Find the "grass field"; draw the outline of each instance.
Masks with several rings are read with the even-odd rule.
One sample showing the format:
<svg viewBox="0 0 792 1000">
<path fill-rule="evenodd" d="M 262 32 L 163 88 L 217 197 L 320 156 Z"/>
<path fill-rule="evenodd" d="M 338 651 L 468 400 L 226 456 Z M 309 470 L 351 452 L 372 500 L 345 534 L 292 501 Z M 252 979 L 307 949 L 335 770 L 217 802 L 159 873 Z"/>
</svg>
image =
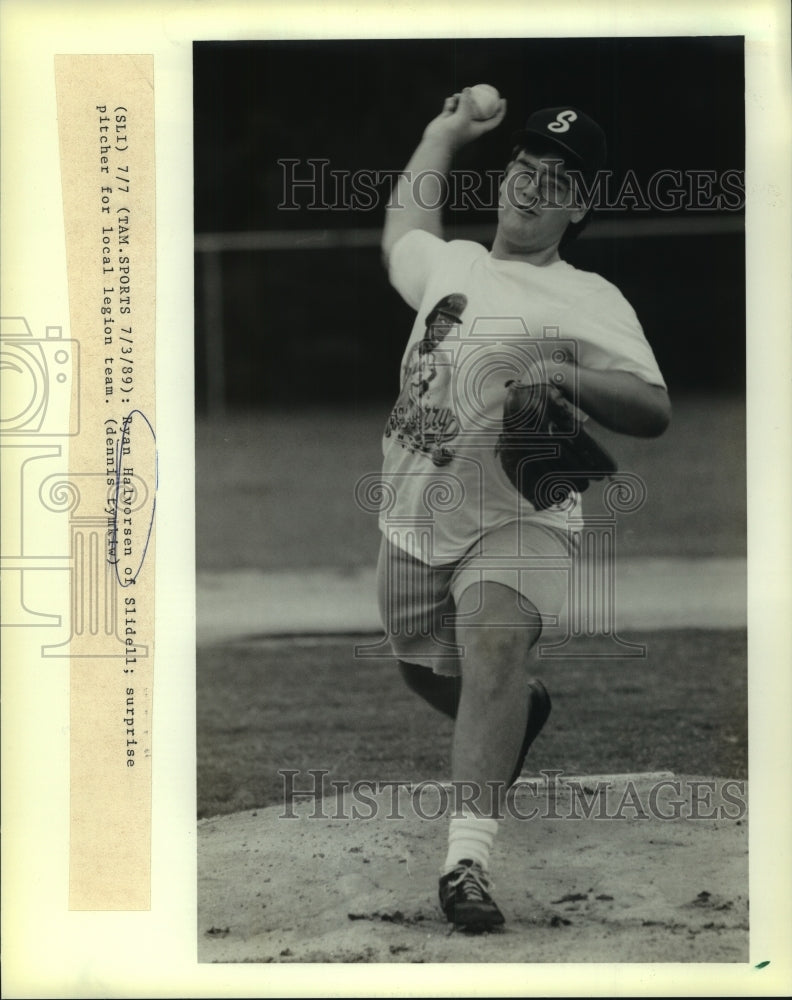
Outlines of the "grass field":
<svg viewBox="0 0 792 1000">
<path fill-rule="evenodd" d="M 376 518 L 355 508 L 354 485 L 363 476 L 380 468 L 380 438 L 389 408 L 385 405 L 363 409 L 282 411 L 230 416 L 222 420 L 198 419 L 196 427 L 197 475 L 197 569 L 356 567 L 374 564 L 378 545 Z M 622 470 L 640 474 L 647 486 L 648 501 L 641 510 L 621 518 L 618 529 L 618 551 L 625 556 L 740 556 L 745 554 L 746 485 L 745 480 L 745 406 L 737 397 L 713 396 L 676 398 L 671 428 L 658 440 L 635 439 L 597 430 L 597 436 L 614 452 Z M 597 512 L 601 486 L 593 485 L 586 497 L 586 509 Z"/>
<path fill-rule="evenodd" d="M 239 643 L 198 650 L 198 816 L 205 817 L 269 805 L 280 801 L 283 786 L 278 769 L 327 769 L 327 780 L 448 780 L 451 723 L 419 700 L 402 684 L 392 660 L 355 659 L 352 646 L 367 639 L 343 637 Z M 670 770 L 675 773 L 744 778 L 747 773 L 745 634 L 740 631 L 685 631 L 624 636 L 647 645 L 647 658 L 618 660 L 580 658 L 541 662 L 536 669 L 550 687 L 554 705 L 548 725 L 532 749 L 525 774 L 552 767 L 574 774 Z M 579 649 L 597 650 L 596 639 Z M 307 774 L 295 786 L 303 787 L 311 781 Z"/>
</svg>

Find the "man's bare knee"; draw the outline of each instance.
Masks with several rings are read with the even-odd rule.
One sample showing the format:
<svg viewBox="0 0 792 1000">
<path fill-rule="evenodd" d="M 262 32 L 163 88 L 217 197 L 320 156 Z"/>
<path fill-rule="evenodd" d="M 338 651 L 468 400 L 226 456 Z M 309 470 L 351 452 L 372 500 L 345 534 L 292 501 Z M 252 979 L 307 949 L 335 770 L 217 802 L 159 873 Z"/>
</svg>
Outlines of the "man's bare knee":
<svg viewBox="0 0 792 1000">
<path fill-rule="evenodd" d="M 541 634 L 541 618 L 537 609 L 522 595 L 508 587 L 498 583 L 487 582 L 469 587 L 461 595 L 457 609 L 457 639 L 465 648 L 464 658 L 483 658 L 489 660 L 505 660 L 524 659 Z"/>
<path fill-rule="evenodd" d="M 531 645 L 530 638 L 525 629 L 494 625 L 481 624 L 474 627 L 465 629 L 460 637 L 464 652 L 461 658 L 463 662 L 472 660 L 491 664 L 497 669 L 505 669 L 510 664 L 523 664 L 527 659 Z"/>
<path fill-rule="evenodd" d="M 484 700 L 511 691 L 521 689 L 528 679 L 528 651 L 524 635 L 518 632 L 505 635 L 511 630 L 493 630 L 485 633 L 478 631 L 472 641 L 466 644 L 464 654 L 461 659 L 463 683 L 470 695 L 475 691 L 475 698 Z"/>
</svg>

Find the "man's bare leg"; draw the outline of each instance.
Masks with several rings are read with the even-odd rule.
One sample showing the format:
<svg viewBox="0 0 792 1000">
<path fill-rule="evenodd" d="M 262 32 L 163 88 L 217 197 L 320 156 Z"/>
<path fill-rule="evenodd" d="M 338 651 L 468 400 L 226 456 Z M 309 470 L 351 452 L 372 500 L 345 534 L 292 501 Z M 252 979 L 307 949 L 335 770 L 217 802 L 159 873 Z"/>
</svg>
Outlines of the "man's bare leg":
<svg viewBox="0 0 792 1000">
<path fill-rule="evenodd" d="M 497 831 L 497 817 L 502 814 L 506 790 L 511 783 L 524 743 L 530 692 L 528 667 L 529 653 L 541 633 L 540 618 L 534 607 L 505 585 L 488 582 L 467 588 L 458 604 L 457 640 L 463 647 L 461 692 L 452 747 L 452 781 L 469 797 L 473 791 L 475 807 L 466 804 L 450 821 L 448 850 L 440 887 L 440 902 L 449 920 L 472 929 L 487 929 L 503 923 L 503 916 L 489 894 L 488 872 L 490 851 Z"/>
<path fill-rule="evenodd" d="M 498 583 L 485 582 L 481 585 L 469 587 L 462 595 L 458 608 L 457 641 L 463 646 L 462 673 L 463 680 L 454 734 L 452 757 L 452 780 L 477 782 L 484 788 L 487 782 L 499 782 L 508 787 L 523 741 L 529 692 L 529 653 L 541 634 L 540 618 L 535 608 L 513 590 Z"/>
</svg>

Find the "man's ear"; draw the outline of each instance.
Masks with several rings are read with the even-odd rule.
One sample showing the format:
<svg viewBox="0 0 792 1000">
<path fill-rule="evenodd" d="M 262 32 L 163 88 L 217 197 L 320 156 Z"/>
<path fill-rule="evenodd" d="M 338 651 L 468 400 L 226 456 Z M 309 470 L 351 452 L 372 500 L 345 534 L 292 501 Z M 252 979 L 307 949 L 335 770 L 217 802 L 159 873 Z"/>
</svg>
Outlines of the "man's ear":
<svg viewBox="0 0 792 1000">
<path fill-rule="evenodd" d="M 583 220 L 588 213 L 588 209 L 584 207 L 576 207 L 571 211 L 570 220 L 572 223 L 577 224 Z"/>
<path fill-rule="evenodd" d="M 581 190 L 576 173 L 572 172 L 570 178 L 571 182 L 571 190 L 573 206 L 573 212 L 572 221 L 577 224 L 587 215 L 592 206 L 586 202 L 585 189 Z"/>
<path fill-rule="evenodd" d="M 572 178 L 571 195 L 572 205 L 570 215 L 570 221 L 575 224 L 580 223 L 588 213 L 591 206 L 586 204 L 585 198 L 574 178 Z"/>
</svg>

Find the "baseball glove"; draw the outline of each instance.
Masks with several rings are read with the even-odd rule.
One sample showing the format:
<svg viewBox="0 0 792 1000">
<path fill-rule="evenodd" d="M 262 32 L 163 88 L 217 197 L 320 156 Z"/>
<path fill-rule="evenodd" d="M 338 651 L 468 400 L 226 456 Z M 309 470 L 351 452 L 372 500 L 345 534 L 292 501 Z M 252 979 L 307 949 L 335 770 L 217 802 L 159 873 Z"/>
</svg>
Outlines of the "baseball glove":
<svg viewBox="0 0 792 1000">
<path fill-rule="evenodd" d="M 591 481 L 603 479 L 618 471 L 614 458 L 581 427 L 579 413 L 565 398 L 559 389 L 548 383 L 525 384 L 512 380 L 506 383 L 508 391 L 504 402 L 502 428 L 495 451 L 509 480 L 536 509 L 540 510 L 565 502 L 572 491 L 581 492 L 587 489 Z"/>
</svg>

